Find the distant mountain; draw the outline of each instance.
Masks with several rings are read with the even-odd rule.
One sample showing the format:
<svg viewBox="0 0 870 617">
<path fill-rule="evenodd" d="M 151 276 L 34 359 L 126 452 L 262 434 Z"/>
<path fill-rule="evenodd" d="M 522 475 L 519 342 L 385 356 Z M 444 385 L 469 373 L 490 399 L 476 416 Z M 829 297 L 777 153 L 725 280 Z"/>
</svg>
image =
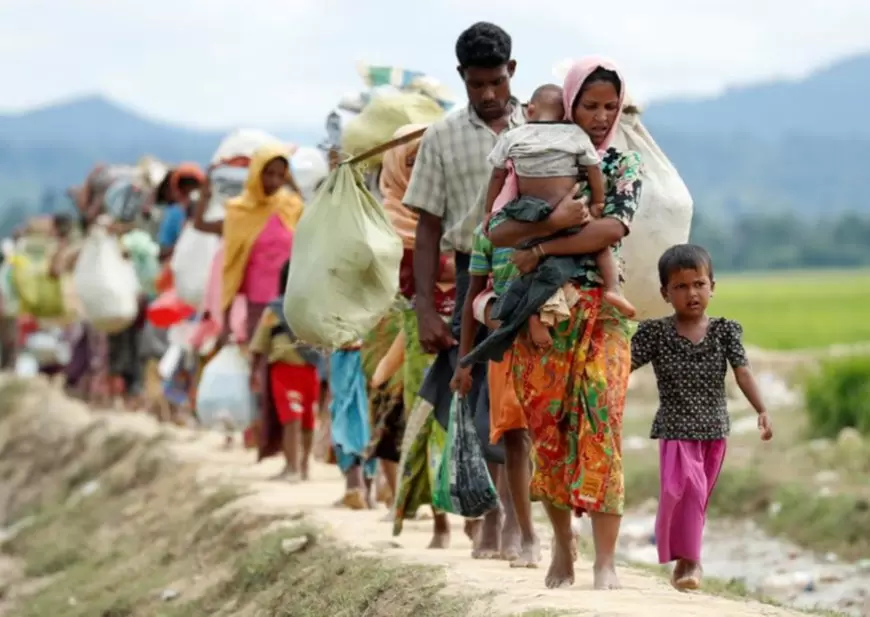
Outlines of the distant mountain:
<svg viewBox="0 0 870 617">
<path fill-rule="evenodd" d="M 870 139 L 870 123 L 867 119 L 867 102 L 870 98 L 870 54 L 844 59 L 801 80 L 779 81 L 733 88 L 716 97 L 704 99 L 668 100 L 649 105 L 645 113 L 648 123 L 656 128 L 673 130 L 691 134 L 741 135 L 751 138 L 779 139 L 789 136 L 837 137 L 847 139 Z M 818 157 L 821 153 L 808 152 L 807 156 Z"/>
<path fill-rule="evenodd" d="M 712 219 L 728 219 L 745 213 L 794 212 L 797 217 L 815 218 L 845 211 L 869 212 L 864 176 L 870 157 L 870 125 L 861 114 L 864 101 L 870 99 L 870 54 L 845 60 L 800 80 L 775 82 L 731 89 L 720 96 L 698 100 L 672 100 L 653 103 L 644 111 L 643 120 L 683 176 L 694 195 L 697 209 Z M 155 121 L 100 97 L 87 97 L 16 114 L 0 115 L 0 211 L 19 214 L 1 216 L 0 225 L 55 202 L 41 195 L 45 190 L 58 192 L 81 181 L 96 161 L 132 163 L 147 153 L 169 162 L 194 161 L 206 164 L 225 131 L 200 131 Z M 276 132 L 280 137 L 297 143 L 314 144 L 322 138 L 322 128 L 315 127 Z"/>
</svg>

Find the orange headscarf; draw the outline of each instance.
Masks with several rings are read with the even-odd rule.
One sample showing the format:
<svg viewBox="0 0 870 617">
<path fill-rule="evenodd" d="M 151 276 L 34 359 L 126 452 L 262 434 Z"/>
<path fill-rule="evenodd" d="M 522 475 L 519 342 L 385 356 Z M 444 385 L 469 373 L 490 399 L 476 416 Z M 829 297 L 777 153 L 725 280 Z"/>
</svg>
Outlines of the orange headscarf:
<svg viewBox="0 0 870 617">
<path fill-rule="evenodd" d="M 170 178 L 170 191 L 173 199 L 178 199 L 179 193 L 179 184 L 182 178 L 192 178 L 198 181 L 199 184 L 203 184 L 207 178 L 200 167 L 195 163 L 186 162 L 178 165 L 172 170 Z"/>
<path fill-rule="evenodd" d="M 380 176 L 379 186 L 383 199 L 384 207 L 396 231 L 401 238 L 405 249 L 414 249 L 418 214 L 405 206 L 402 201 L 410 180 L 415 158 L 420 146 L 420 138 L 386 151 L 383 157 L 382 168 Z M 398 138 L 422 128 L 426 125 L 413 124 L 404 126 L 397 130 L 393 137 Z"/>
<path fill-rule="evenodd" d="M 258 149 L 252 156 L 245 188 L 242 195 L 227 202 L 226 214 L 223 226 L 223 234 L 225 251 L 222 287 L 222 305 L 225 310 L 231 305 L 242 284 L 251 250 L 257 238 L 273 215 L 277 215 L 288 230 L 293 231 L 302 214 L 303 202 L 298 194 L 283 187 L 268 197 L 264 191 L 262 177 L 265 168 L 273 159 L 281 158 L 288 162 L 288 182 L 293 182 L 289 170 L 289 149 L 281 144 L 271 144 Z"/>
</svg>

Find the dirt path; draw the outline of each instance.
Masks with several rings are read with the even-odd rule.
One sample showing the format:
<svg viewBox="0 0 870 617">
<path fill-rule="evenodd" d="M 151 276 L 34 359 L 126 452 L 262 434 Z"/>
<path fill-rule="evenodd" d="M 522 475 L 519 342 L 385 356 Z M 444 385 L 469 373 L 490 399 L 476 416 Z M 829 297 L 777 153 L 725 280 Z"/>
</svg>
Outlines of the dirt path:
<svg viewBox="0 0 870 617">
<path fill-rule="evenodd" d="M 221 450 L 221 436 L 205 433 L 179 433 L 180 439 L 171 446 L 183 459 L 200 464 L 200 476 L 203 483 L 228 482 L 241 485 L 252 492 L 237 505 L 264 513 L 292 514 L 300 511 L 328 525 L 337 538 L 363 551 L 406 561 L 446 567 L 449 588 L 459 591 L 475 591 L 493 594 L 494 609 L 505 614 L 514 614 L 535 609 L 548 609 L 560 615 L 693 617 L 703 613 L 726 617 L 775 616 L 798 615 L 802 613 L 753 602 L 734 600 L 697 594 L 679 594 L 660 579 L 625 566 L 620 571 L 624 590 L 607 592 L 591 590 L 591 564 L 581 559 L 578 563 L 578 583 L 568 590 L 546 590 L 543 585 L 544 570 L 511 570 L 505 562 L 470 559 L 470 543 L 461 532 L 461 519 L 454 519 L 451 550 L 435 551 L 425 549 L 431 534 L 431 520 L 408 521 L 401 537 L 391 538 L 391 524 L 381 521 L 386 510 L 355 512 L 333 508 L 331 504 L 342 494 L 343 484 L 336 468 L 317 464 L 311 483 L 292 485 L 267 480 L 281 467 L 278 461 L 269 461 L 256 465 L 251 463 L 251 454 L 240 450 L 228 451 Z"/>
</svg>

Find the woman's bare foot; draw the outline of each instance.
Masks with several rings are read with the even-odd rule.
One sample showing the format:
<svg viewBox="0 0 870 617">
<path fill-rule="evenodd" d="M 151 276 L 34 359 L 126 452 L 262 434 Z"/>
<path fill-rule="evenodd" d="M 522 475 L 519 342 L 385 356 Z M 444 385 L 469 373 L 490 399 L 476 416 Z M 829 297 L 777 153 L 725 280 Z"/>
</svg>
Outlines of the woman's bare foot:
<svg viewBox="0 0 870 617">
<path fill-rule="evenodd" d="M 548 327 L 543 323 L 538 315 L 534 315 L 529 318 L 528 325 L 529 336 L 533 344 L 538 348 L 544 350 L 549 349 L 552 345 L 552 339 Z"/>
<path fill-rule="evenodd" d="M 428 547 L 430 549 L 449 549 L 451 536 L 449 522 L 445 513 L 434 513 L 433 524 L 433 536 Z"/>
<path fill-rule="evenodd" d="M 498 559 L 500 555 L 500 513 L 496 510 L 495 512 L 487 514 L 483 520 L 477 542 L 474 547 L 471 555 L 473 559 Z"/>
<path fill-rule="evenodd" d="M 682 561 L 684 566 L 678 577 L 676 567 L 673 579 L 674 581 L 674 587 L 681 591 L 698 590 L 701 586 L 701 582 L 703 573 L 701 564 L 687 560 L 679 560 L 678 567 Z"/>
<path fill-rule="evenodd" d="M 522 537 L 519 527 L 514 519 L 506 519 L 502 527 L 500 542 L 500 559 L 507 561 L 512 562 L 519 558 L 521 549 Z"/>
<path fill-rule="evenodd" d="M 558 540 L 554 543 L 551 564 L 545 578 L 545 584 L 547 588 L 552 589 L 564 588 L 573 585 L 575 580 L 574 567 L 570 546 L 570 542 L 559 542 Z"/>
<path fill-rule="evenodd" d="M 613 590 L 621 588 L 621 584 L 618 578 L 615 568 L 615 563 L 611 560 L 606 562 L 596 562 L 593 568 L 593 587 L 597 590 Z"/>
<path fill-rule="evenodd" d="M 635 307 L 624 297 L 620 291 L 616 290 L 605 290 L 602 295 L 604 301 L 613 306 L 624 316 L 630 319 L 635 317 L 636 313 Z"/>
<path fill-rule="evenodd" d="M 540 542 L 536 535 L 531 541 L 521 541 L 519 552 L 517 558 L 510 562 L 510 567 L 515 568 L 538 568 L 542 557 Z"/>
</svg>

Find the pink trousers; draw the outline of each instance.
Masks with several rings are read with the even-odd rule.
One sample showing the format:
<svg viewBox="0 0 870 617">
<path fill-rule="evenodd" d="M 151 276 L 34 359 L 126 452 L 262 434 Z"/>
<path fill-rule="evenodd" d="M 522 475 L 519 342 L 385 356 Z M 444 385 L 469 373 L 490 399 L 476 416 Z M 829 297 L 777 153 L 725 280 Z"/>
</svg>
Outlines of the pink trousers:
<svg viewBox="0 0 870 617">
<path fill-rule="evenodd" d="M 660 440 L 660 493 L 656 525 L 656 538 L 659 560 L 662 564 L 682 558 L 700 563 L 703 531 L 708 503 L 722 467 L 726 450 L 726 439 L 708 441 Z"/>
</svg>

